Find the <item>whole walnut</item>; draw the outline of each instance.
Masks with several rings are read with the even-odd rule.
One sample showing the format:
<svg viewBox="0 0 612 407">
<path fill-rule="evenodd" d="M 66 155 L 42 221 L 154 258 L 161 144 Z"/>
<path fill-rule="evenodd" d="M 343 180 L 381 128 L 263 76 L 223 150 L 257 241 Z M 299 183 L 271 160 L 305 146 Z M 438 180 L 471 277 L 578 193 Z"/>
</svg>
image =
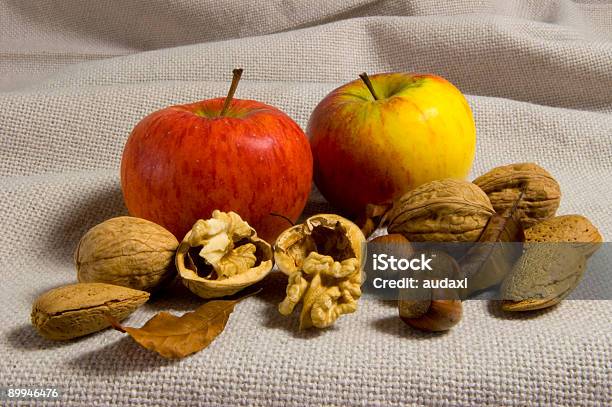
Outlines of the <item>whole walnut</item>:
<svg viewBox="0 0 612 407">
<path fill-rule="evenodd" d="M 178 241 L 171 233 L 162 227 L 150 221 L 134 217 L 124 216 L 107 220 L 91 228 L 81 239 L 75 253 L 74 257 L 78 275 L 78 281 L 82 283 L 107 283 L 150 292 L 155 290 L 175 276 L 174 259 L 175 250 L 178 246 Z"/>
<path fill-rule="evenodd" d="M 517 212 L 524 227 L 527 228 L 545 219 L 553 217 L 560 204 L 561 193 L 559 184 L 546 170 L 533 163 L 517 163 L 498 167 L 477 178 L 473 182 L 481 188 L 489 197 L 495 211 L 501 215 L 513 206 L 522 191 L 523 196 L 518 205 Z"/>
<path fill-rule="evenodd" d="M 388 228 L 389 233 L 400 233 L 413 242 L 472 242 L 477 240 L 485 227 L 489 219 L 495 212 L 487 195 L 477 186 L 467 181 L 451 179 L 444 179 L 426 183 L 407 193 L 395 202 L 389 218 L 390 220 Z"/>
</svg>

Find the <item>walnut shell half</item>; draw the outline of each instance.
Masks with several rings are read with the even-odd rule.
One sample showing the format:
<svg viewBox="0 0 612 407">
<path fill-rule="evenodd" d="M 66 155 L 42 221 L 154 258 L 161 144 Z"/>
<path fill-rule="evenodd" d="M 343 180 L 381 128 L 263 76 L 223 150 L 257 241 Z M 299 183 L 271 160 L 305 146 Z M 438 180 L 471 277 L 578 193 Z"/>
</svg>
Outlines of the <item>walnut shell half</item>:
<svg viewBox="0 0 612 407">
<path fill-rule="evenodd" d="M 489 197 L 495 211 L 502 215 L 514 205 L 522 189 L 524 189 L 524 194 L 517 208 L 523 226 L 527 228 L 540 221 L 554 216 L 560 204 L 561 193 L 559 184 L 546 170 L 533 163 L 518 163 L 497 167 L 472 181 L 481 188 Z"/>
<path fill-rule="evenodd" d="M 300 330 L 311 327 L 324 328 L 330 326 L 342 315 L 354 312 L 357 308 L 357 301 L 361 295 L 361 286 L 363 278 L 362 267 L 365 238 L 358 226 L 341 216 L 330 214 L 321 214 L 309 218 L 302 224 L 288 229 L 278 237 L 274 250 L 275 260 L 280 270 L 289 276 L 285 299 L 279 305 L 279 312 L 286 316 L 290 315 L 298 304 L 303 303 L 300 315 Z"/>
<path fill-rule="evenodd" d="M 296 225 L 286 230 L 277 238 L 274 248 L 274 259 L 279 270 L 288 276 L 302 268 L 304 261 L 310 252 L 316 251 L 321 254 L 326 254 L 340 261 L 350 257 L 355 257 L 361 265 L 363 258 L 363 245 L 365 237 L 357 225 L 347 219 L 335 214 L 319 214 L 309 218 L 302 224 Z M 336 234 L 332 237 L 326 235 L 326 233 Z"/>
<path fill-rule="evenodd" d="M 472 242 L 478 239 L 489 219 L 495 212 L 488 197 L 478 186 L 466 181 L 451 179 L 444 179 L 426 183 L 407 193 L 395 202 L 390 217 L 390 222 L 388 228 L 389 233 L 400 233 L 413 242 Z"/>
<path fill-rule="evenodd" d="M 247 287 L 260 281 L 271 271 L 273 264 L 271 246 L 264 240 L 258 237 L 255 230 L 242 220 L 239 215 L 233 212 L 226 213 L 215 209 L 211 219 L 197 221 L 178 247 L 176 255 L 176 266 L 183 283 L 193 293 L 205 299 L 216 298 L 231 295 Z"/>
</svg>

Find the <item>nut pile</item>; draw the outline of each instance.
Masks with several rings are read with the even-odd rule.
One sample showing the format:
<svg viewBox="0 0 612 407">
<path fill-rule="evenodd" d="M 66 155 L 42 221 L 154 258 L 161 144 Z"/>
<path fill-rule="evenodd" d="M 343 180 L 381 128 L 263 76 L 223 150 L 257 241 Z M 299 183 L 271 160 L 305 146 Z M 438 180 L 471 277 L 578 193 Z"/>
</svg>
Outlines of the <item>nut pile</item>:
<svg viewBox="0 0 612 407">
<path fill-rule="evenodd" d="M 277 240 L 273 250 L 270 244 L 258 237 L 256 231 L 236 213 L 215 210 L 210 219 L 197 221 L 180 244 L 172 234 L 160 226 L 146 220 L 127 216 L 110 219 L 90 229 L 81 239 L 75 253 L 78 283 L 54 289 L 40 296 L 34 303 L 31 316 L 32 324 L 45 337 L 56 340 L 64 340 L 86 335 L 111 326 L 111 319 L 121 321 L 149 299 L 149 293 L 156 292 L 178 277 L 189 290 L 205 300 L 232 295 L 260 281 L 271 272 L 275 258 L 280 270 L 288 276 L 287 295 L 279 306 L 280 314 L 289 315 L 301 302 L 300 328 L 324 328 L 330 326 L 342 315 L 356 311 L 362 283 L 362 244 L 366 241 L 360 229 L 352 222 L 337 215 L 320 214 L 307 219 L 303 224 L 289 228 Z"/>
<path fill-rule="evenodd" d="M 180 243 L 168 230 L 147 220 L 127 216 L 110 219 L 92 228 L 82 237 L 75 254 L 78 283 L 51 290 L 37 299 L 32 308 L 31 322 L 44 337 L 56 340 L 71 339 L 101 330 L 123 319 L 148 300 L 150 295 L 178 277 L 189 290 L 206 300 L 232 295 L 262 280 L 272 271 L 274 263 L 288 278 L 285 298 L 278 306 L 278 311 L 287 317 L 300 306 L 299 329 L 330 327 L 340 316 L 356 311 L 364 276 L 363 269 L 365 235 L 353 222 L 335 214 L 318 214 L 284 231 L 272 246 L 257 236 L 256 231 L 236 213 L 215 210 L 209 220 L 198 220 Z M 525 250 L 501 282 L 502 309 L 509 311 L 526 311 L 549 307 L 562 301 L 578 284 L 585 270 L 588 257 L 596 251 L 603 239 L 596 228 L 586 217 L 579 215 L 555 216 L 561 197 L 560 186 L 549 173 L 535 164 L 523 163 L 498 167 L 470 182 L 450 179 L 429 182 L 407 193 L 395 202 L 387 215 L 389 234 L 376 239 L 383 242 L 404 243 L 407 252 L 411 251 L 410 242 L 480 242 L 494 216 L 515 216 L 524 231 Z M 431 331 L 448 330 L 459 322 L 463 313 L 460 295 L 433 289 L 424 300 L 399 299 L 398 308 L 401 319 L 414 328 Z M 461 265 L 449 255 L 437 258 L 457 275 L 461 275 Z M 536 243 L 572 242 L 572 248 Z M 486 284 L 495 285 L 501 281 L 491 281 Z"/>
<path fill-rule="evenodd" d="M 586 267 L 587 258 L 596 251 L 603 239 L 596 227 L 586 217 L 579 215 L 555 216 L 561 197 L 559 184 L 547 171 L 533 163 L 517 163 L 496 168 L 470 182 L 447 179 L 427 183 L 409 192 L 396 201 L 389 215 L 388 232 L 401 234 L 411 242 L 477 242 L 493 213 L 503 215 L 514 209 L 520 224 L 524 227 L 525 247 L 522 255 L 501 284 L 502 309 L 508 311 L 526 311 L 546 308 L 558 303 L 570 293 L 578 284 Z M 408 323 L 421 329 L 435 331 L 448 329 L 459 320 L 461 304 L 457 299 L 435 299 L 437 293 L 433 292 L 431 301 L 399 301 L 399 316 Z M 572 245 L 539 245 L 535 243 L 559 243 L 572 241 Z"/>
</svg>

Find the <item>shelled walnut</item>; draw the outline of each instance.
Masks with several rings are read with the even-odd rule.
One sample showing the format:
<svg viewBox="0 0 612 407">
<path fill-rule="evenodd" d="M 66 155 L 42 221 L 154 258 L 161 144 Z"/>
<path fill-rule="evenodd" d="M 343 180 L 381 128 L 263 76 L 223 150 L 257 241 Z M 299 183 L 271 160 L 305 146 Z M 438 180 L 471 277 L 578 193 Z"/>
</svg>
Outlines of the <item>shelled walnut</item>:
<svg viewBox="0 0 612 407">
<path fill-rule="evenodd" d="M 205 299 L 221 297 L 233 294 L 261 280 L 271 271 L 273 264 L 271 246 L 265 241 L 259 238 L 254 230 L 234 212 L 227 213 L 215 210 L 211 219 L 197 221 L 180 244 L 176 254 L 176 266 L 183 282 L 187 288 L 197 295 Z"/>
<path fill-rule="evenodd" d="M 324 214 L 308 218 L 303 224 L 294 226 L 281 234 L 276 242 L 274 251 L 276 263 L 281 271 L 289 276 L 285 299 L 279 305 L 279 313 L 289 316 L 301 301 L 300 330 L 311 327 L 324 328 L 330 326 L 342 315 L 354 312 L 357 308 L 357 301 L 361 295 L 362 273 L 362 246 L 365 242 L 365 238 L 358 227 L 346 219 L 336 215 Z"/>
</svg>

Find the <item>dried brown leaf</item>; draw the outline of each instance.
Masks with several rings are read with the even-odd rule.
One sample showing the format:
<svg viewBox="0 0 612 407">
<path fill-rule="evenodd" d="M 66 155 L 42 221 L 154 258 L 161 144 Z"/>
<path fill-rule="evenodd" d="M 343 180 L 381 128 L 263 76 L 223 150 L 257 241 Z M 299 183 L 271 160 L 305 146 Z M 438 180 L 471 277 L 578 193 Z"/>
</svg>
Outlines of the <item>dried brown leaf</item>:
<svg viewBox="0 0 612 407">
<path fill-rule="evenodd" d="M 236 304 L 246 297 L 235 300 L 215 300 L 207 302 L 192 312 L 187 313 L 179 317 L 166 312 L 160 312 L 148 321 L 141 328 L 125 327 L 111 317 L 107 316 L 116 330 L 127 333 L 140 345 L 145 348 L 156 352 L 165 358 L 182 358 L 206 348 L 224 329 L 231 313 L 232 313 Z"/>
<path fill-rule="evenodd" d="M 523 195 L 522 191 L 514 205 L 503 215 L 495 214 L 490 218 L 478 240 L 459 262 L 462 275 L 468 278 L 468 288 L 460 291 L 460 297 L 464 299 L 477 292 L 499 284 L 510 271 L 521 253 L 521 246 L 514 243 L 502 244 L 506 242 L 524 242 L 525 238 L 517 207 Z"/>
</svg>

